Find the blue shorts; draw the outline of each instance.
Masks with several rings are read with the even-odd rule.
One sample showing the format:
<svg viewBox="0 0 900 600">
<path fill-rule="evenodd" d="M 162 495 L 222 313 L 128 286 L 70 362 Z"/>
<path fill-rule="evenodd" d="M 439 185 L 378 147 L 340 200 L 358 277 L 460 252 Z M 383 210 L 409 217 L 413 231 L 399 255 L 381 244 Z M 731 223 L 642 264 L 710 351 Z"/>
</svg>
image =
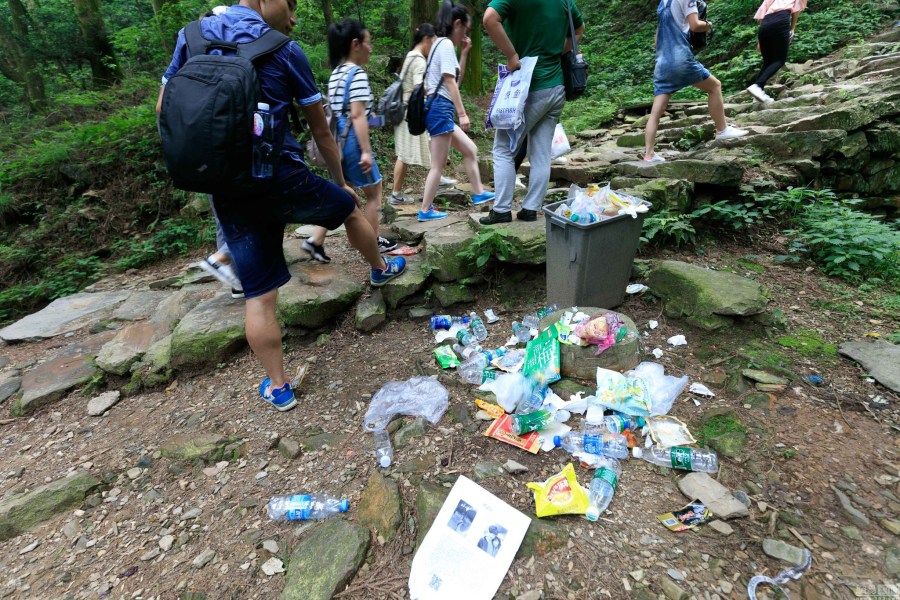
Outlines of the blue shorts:
<svg viewBox="0 0 900 600">
<path fill-rule="evenodd" d="M 427 130 L 431 137 L 435 137 L 449 133 L 453 131 L 455 127 L 454 119 L 455 113 L 455 108 L 452 101 L 438 94 L 437 96 L 428 99 L 425 104 L 430 103 L 430 107 L 425 120 Z"/>
<path fill-rule="evenodd" d="M 665 94 L 670 94 L 703 81 L 710 77 L 710 73 L 693 55 L 690 50 L 678 52 L 677 48 L 673 56 L 664 59 L 658 58 L 654 70 L 654 96 Z"/>
<path fill-rule="evenodd" d="M 221 226 L 246 298 L 258 297 L 285 284 L 290 278 L 283 252 L 284 228 L 289 223 L 320 225 L 330 230 L 338 228 L 354 210 L 357 202 L 341 187 L 312 173 L 303 166 L 291 165 L 290 169 L 282 169 L 279 178 L 271 190 L 257 197 L 238 197 L 218 196 L 213 199 Z"/>
<path fill-rule="evenodd" d="M 347 138 L 343 148 L 342 165 L 342 170 L 345 178 L 355 186 L 361 188 L 377 184 L 383 180 L 373 153 L 372 168 L 368 174 L 364 173 L 359 165 L 361 149 L 352 123 L 348 129 Z M 338 120 L 338 132 L 342 132 L 349 118 L 341 116 Z"/>
</svg>

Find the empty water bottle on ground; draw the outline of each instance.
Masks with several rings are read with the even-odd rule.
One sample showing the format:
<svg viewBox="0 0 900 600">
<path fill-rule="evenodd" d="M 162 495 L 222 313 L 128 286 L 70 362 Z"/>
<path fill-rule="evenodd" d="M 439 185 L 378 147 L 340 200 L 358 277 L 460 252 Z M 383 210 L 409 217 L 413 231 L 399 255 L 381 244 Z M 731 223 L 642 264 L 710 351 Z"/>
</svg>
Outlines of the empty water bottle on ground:
<svg viewBox="0 0 900 600">
<path fill-rule="evenodd" d="M 628 458 L 628 445 L 626 437 L 618 433 L 587 434 L 576 432 L 570 432 L 563 436 L 554 436 L 554 444 L 558 447 L 562 447 L 572 454 L 585 453 L 620 458 Z"/>
<path fill-rule="evenodd" d="M 543 405 L 549 389 L 545 386 L 536 385 L 530 394 L 523 396 L 516 408 L 516 412 L 519 414 L 527 414 L 539 410 Z"/>
<path fill-rule="evenodd" d="M 430 322 L 431 329 L 435 330 L 442 329 L 450 329 L 454 324 L 465 326 L 469 321 L 469 317 L 445 315 L 432 315 Z"/>
<path fill-rule="evenodd" d="M 485 325 L 481 318 L 474 311 L 470 313 L 470 321 L 473 333 L 477 341 L 483 341 L 489 336 Z"/>
<path fill-rule="evenodd" d="M 536 313 L 536 317 L 540 320 L 558 310 L 560 310 L 556 304 L 552 304 L 550 305 L 538 310 Z"/>
<path fill-rule="evenodd" d="M 461 330 L 456 333 L 456 337 L 459 342 L 464 346 L 473 346 L 477 345 L 477 341 L 473 333 L 466 330 Z"/>
<path fill-rule="evenodd" d="M 392 464 L 393 460 L 393 452 L 389 432 L 385 429 L 373 431 L 374 435 L 375 453 L 377 461 L 381 467 L 386 468 Z"/>
<path fill-rule="evenodd" d="M 540 325 L 540 321 L 538 317 L 534 314 L 530 314 L 523 317 L 522 324 L 530 329 L 539 329 Z"/>
<path fill-rule="evenodd" d="M 587 520 L 596 521 L 609 505 L 613 497 L 619 479 L 621 475 L 621 465 L 617 459 L 603 456 L 599 460 L 598 467 L 595 471 L 591 483 L 589 493 L 589 501 L 590 505 L 586 512 Z"/>
<path fill-rule="evenodd" d="M 275 156 L 274 147 L 274 122 L 267 103 L 259 102 L 253 116 L 252 177 L 262 179 L 273 177 Z"/>
<path fill-rule="evenodd" d="M 496 379 L 499 372 L 491 369 L 478 369 L 476 365 L 472 365 L 468 367 L 461 366 L 458 370 L 459 375 L 467 382 L 474 385 L 479 385 Z"/>
<path fill-rule="evenodd" d="M 519 341 L 519 342 L 523 343 L 528 342 L 531 338 L 531 329 L 523 324 L 514 321 L 512 324 L 513 333 Z"/>
<path fill-rule="evenodd" d="M 712 451 L 675 446 L 667 449 L 662 449 L 657 447 L 645 448 L 633 448 L 633 454 L 635 458 L 641 458 L 653 464 L 669 468 L 691 471 L 713 473 L 718 471 L 718 459 L 716 453 Z"/>
<path fill-rule="evenodd" d="M 458 343 L 454 343 L 452 347 L 459 357 L 465 361 L 467 361 L 477 354 L 478 350 L 476 346 L 462 346 Z"/>
<path fill-rule="evenodd" d="M 547 428 L 554 424 L 558 420 L 556 414 L 548 410 L 538 410 L 525 414 L 516 414 L 511 416 L 511 431 L 517 435 L 521 435 L 534 431 L 539 431 Z"/>
<path fill-rule="evenodd" d="M 267 506 L 267 511 L 270 518 L 274 520 L 301 520 L 324 519 L 333 515 L 349 511 L 349 501 L 345 499 L 339 499 L 326 494 L 305 494 L 303 495 L 289 495 L 272 497 Z"/>
<path fill-rule="evenodd" d="M 602 431 L 610 433 L 621 433 L 627 430 L 635 431 L 647 425 L 645 421 L 642 417 L 619 415 L 608 415 L 603 417 L 602 423 L 590 427 L 596 427 L 602 429 Z M 589 426 L 585 424 L 585 433 Z"/>
</svg>

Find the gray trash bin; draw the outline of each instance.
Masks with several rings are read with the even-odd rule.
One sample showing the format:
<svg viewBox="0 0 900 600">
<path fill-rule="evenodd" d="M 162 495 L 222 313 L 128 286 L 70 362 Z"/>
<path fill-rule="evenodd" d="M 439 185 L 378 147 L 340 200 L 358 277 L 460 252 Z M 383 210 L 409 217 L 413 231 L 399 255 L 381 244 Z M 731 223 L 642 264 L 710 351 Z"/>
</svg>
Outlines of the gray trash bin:
<svg viewBox="0 0 900 600">
<path fill-rule="evenodd" d="M 625 294 L 646 213 L 638 213 L 637 219 L 627 215 L 619 215 L 590 224 L 574 222 L 555 213 L 562 201 L 544 206 L 546 233 L 546 274 L 547 302 L 561 307 L 576 306 L 592 306 L 612 309 L 624 302 Z M 652 206 L 648 201 L 644 201 L 648 208 Z"/>
</svg>

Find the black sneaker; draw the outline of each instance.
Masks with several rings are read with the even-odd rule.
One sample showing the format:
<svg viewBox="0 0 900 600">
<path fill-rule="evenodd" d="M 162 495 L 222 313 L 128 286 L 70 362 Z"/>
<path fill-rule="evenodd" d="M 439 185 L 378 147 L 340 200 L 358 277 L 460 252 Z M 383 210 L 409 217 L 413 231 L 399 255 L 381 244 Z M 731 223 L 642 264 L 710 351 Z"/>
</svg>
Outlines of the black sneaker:
<svg viewBox="0 0 900 600">
<path fill-rule="evenodd" d="M 537 212 L 533 210 L 522 208 L 517 214 L 517 219 L 521 221 L 533 222 L 537 220 Z"/>
<path fill-rule="evenodd" d="M 241 289 L 235 288 L 231 288 L 231 297 L 234 299 L 240 299 L 244 298 L 244 291 Z"/>
<path fill-rule="evenodd" d="M 331 259 L 325 252 L 324 245 L 317 245 L 309 238 L 301 244 L 301 249 L 308 253 L 312 259 L 322 263 L 330 263 Z"/>
<path fill-rule="evenodd" d="M 384 237 L 378 236 L 377 240 L 380 253 L 384 253 L 392 250 L 397 247 L 397 242 Z"/>
<path fill-rule="evenodd" d="M 491 209 L 488 216 L 480 218 L 479 222 L 484 225 L 491 225 L 501 223 L 510 223 L 512 220 L 511 212 L 502 212 L 504 213 L 497 212 Z"/>
</svg>

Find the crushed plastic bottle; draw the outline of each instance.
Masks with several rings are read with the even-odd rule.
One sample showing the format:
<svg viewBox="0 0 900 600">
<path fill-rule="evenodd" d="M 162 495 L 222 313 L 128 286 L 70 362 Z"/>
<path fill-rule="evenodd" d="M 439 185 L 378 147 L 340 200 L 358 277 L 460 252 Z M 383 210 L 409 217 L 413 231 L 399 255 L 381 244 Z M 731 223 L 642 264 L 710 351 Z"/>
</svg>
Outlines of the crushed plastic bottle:
<svg viewBox="0 0 900 600">
<path fill-rule="evenodd" d="M 488 332 L 484 323 L 475 311 L 470 313 L 470 320 L 472 331 L 476 340 L 480 342 L 485 340 L 488 336 Z"/>
<path fill-rule="evenodd" d="M 349 501 L 345 499 L 339 499 L 326 494 L 305 494 L 303 495 L 289 495 L 272 497 L 268 503 L 267 508 L 268 515 L 271 519 L 280 521 L 287 520 L 303 520 L 324 519 L 333 515 L 349 511 Z"/>
<path fill-rule="evenodd" d="M 457 343 L 452 344 L 453 349 L 460 358 L 464 361 L 468 361 L 474 355 L 478 352 L 477 347 L 473 346 L 468 346 L 464 347 Z"/>
<path fill-rule="evenodd" d="M 607 456 L 622 459 L 628 457 L 628 443 L 626 437 L 618 433 L 586 434 L 578 432 L 570 432 L 563 436 L 554 436 L 554 445 L 563 448 L 573 454 L 584 453 Z"/>
<path fill-rule="evenodd" d="M 558 310 L 559 310 L 558 306 L 555 303 L 538 310 L 536 313 L 536 317 L 540 320 Z"/>
<path fill-rule="evenodd" d="M 439 315 L 432 315 L 430 322 L 431 330 L 445 329 L 449 329 L 454 325 L 459 325 L 466 326 L 469 322 L 469 317 L 463 316 Z"/>
<path fill-rule="evenodd" d="M 646 448 L 632 448 L 634 458 L 641 458 L 653 464 L 669 468 L 698 472 L 714 473 L 718 471 L 718 461 L 717 454 L 713 451 L 694 449 L 686 447 L 676 446 L 666 449 L 656 447 Z"/>
<path fill-rule="evenodd" d="M 483 369 L 479 369 L 474 365 L 467 367 L 461 365 L 457 372 L 467 383 L 474 385 L 480 385 L 495 380 L 498 376 L 498 372 L 494 370 L 485 368 Z"/>
<path fill-rule="evenodd" d="M 521 323 L 513 321 L 512 326 L 513 333 L 519 341 L 519 342 L 524 343 L 528 342 L 531 338 L 531 328 Z"/>
<path fill-rule="evenodd" d="M 389 433 L 386 429 L 382 429 L 374 432 L 375 455 L 377 460 L 381 467 L 386 468 L 392 464 L 393 460 L 393 451 Z"/>
<path fill-rule="evenodd" d="M 603 456 L 599 460 L 598 467 L 595 471 L 591 483 L 589 493 L 589 501 L 590 505 L 586 512 L 587 520 L 596 521 L 609 505 L 615 492 L 622 470 L 618 459 Z"/>
<path fill-rule="evenodd" d="M 527 414 L 516 414 L 511 417 L 511 423 L 510 428 L 513 433 L 520 436 L 533 431 L 539 431 L 548 427 L 558 420 L 556 414 L 548 410 L 538 410 Z"/>
<path fill-rule="evenodd" d="M 529 314 L 522 318 L 522 325 L 531 329 L 539 329 L 540 325 L 540 320 L 538 316 L 534 314 Z"/>
<path fill-rule="evenodd" d="M 621 433 L 627 430 L 635 431 L 645 426 L 646 422 L 642 417 L 619 415 L 608 415 L 603 417 L 602 422 L 596 426 L 609 433 Z M 587 424 L 584 429 L 587 430 Z"/>
<path fill-rule="evenodd" d="M 546 386 L 536 385 L 533 389 L 531 393 L 523 397 L 516 407 L 516 414 L 525 414 L 532 413 L 540 409 L 543 405 L 546 397 L 549 390 Z"/>
</svg>

